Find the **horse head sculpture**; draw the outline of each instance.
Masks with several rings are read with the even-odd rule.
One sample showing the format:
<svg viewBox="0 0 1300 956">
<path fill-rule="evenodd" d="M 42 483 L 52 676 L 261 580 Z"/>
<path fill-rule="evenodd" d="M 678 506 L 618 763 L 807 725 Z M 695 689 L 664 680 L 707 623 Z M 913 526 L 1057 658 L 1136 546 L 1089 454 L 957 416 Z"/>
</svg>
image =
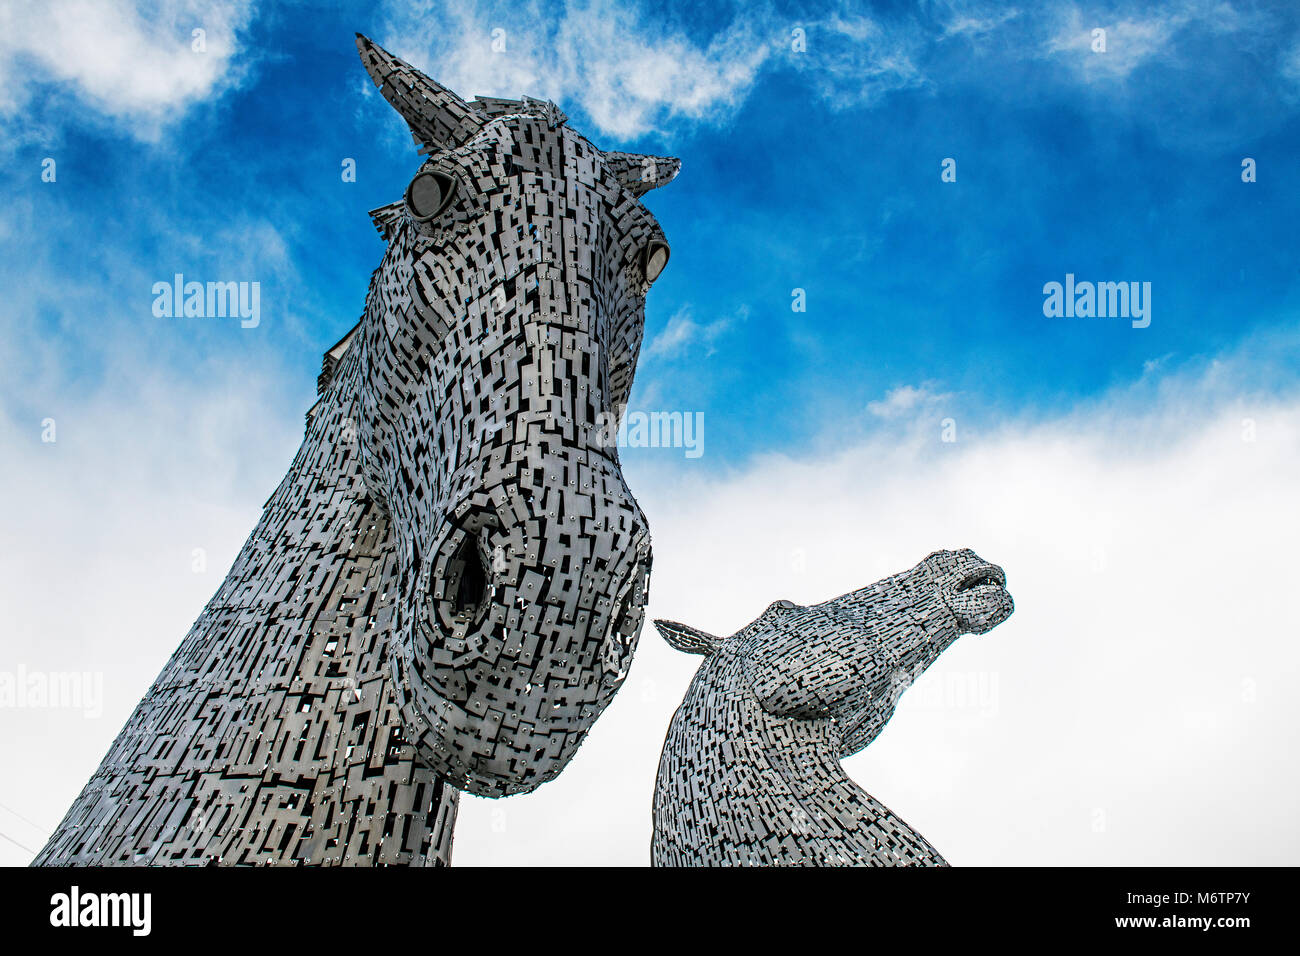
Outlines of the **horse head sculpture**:
<svg viewBox="0 0 1300 956">
<path fill-rule="evenodd" d="M 839 761 L 867 747 L 891 717 L 902 692 L 964 633 L 985 633 L 1012 615 L 1013 604 L 1002 569 L 967 550 L 935 552 L 909 570 L 819 605 L 803 606 L 780 600 L 730 638 L 719 638 L 674 622 L 655 622 L 674 648 L 706 656 L 673 720 L 665 742 L 655 794 L 653 860 L 658 865 L 737 864 L 944 863 L 928 842 L 847 777 Z"/>
<path fill-rule="evenodd" d="M 531 790 L 560 773 L 624 679 L 641 627 L 652 554 L 645 519 L 624 481 L 611 428 L 627 401 L 643 331 L 645 295 L 667 262 L 668 244 L 640 197 L 675 176 L 677 160 L 602 151 L 568 127 L 555 104 L 533 100 L 462 99 L 358 35 L 357 45 L 370 76 L 409 126 L 424 157 L 400 200 L 370 213 L 388 248 L 370 283 L 361 321 L 326 353 L 301 447 L 216 593 L 142 699 L 35 862 L 78 865 L 167 864 L 443 865 L 449 863 L 459 791 L 497 797 Z"/>
<path fill-rule="evenodd" d="M 363 319 L 354 333 L 361 367 L 357 411 L 363 480 L 395 528 L 400 581 L 390 657 L 402 712 L 422 758 L 453 785 L 479 795 L 527 792 L 558 774 L 624 679 L 640 630 L 652 556 L 646 522 L 621 473 L 618 455 L 602 425 L 626 405 L 642 337 L 646 293 L 668 260 L 664 234 L 639 197 L 677 174 L 678 160 L 602 151 L 573 129 L 552 102 L 483 99 L 467 102 L 358 34 L 357 45 L 371 79 L 408 125 L 425 158 L 400 200 L 371 213 L 389 248 L 372 280 Z"/>
</svg>

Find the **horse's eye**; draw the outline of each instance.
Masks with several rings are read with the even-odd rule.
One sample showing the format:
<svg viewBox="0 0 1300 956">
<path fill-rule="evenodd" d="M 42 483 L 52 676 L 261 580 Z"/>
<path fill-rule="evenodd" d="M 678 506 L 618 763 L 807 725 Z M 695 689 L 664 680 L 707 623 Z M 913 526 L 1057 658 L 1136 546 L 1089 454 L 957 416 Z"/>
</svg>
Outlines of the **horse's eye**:
<svg viewBox="0 0 1300 956">
<path fill-rule="evenodd" d="M 662 272 L 668 261 L 669 255 L 669 246 L 662 241 L 654 240 L 647 245 L 643 253 L 643 270 L 647 283 L 653 283 Z"/>
<path fill-rule="evenodd" d="M 406 204 L 412 216 L 416 219 L 422 221 L 433 218 L 450 204 L 455 188 L 454 181 L 448 176 L 434 172 L 425 172 L 416 176 L 409 185 L 406 196 Z"/>
</svg>

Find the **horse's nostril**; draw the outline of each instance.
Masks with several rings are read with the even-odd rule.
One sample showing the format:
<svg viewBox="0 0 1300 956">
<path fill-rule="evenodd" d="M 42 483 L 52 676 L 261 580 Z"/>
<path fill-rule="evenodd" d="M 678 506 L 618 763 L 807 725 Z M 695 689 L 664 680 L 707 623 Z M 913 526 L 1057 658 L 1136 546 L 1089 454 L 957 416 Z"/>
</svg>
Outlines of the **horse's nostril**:
<svg viewBox="0 0 1300 956">
<path fill-rule="evenodd" d="M 463 535 L 457 547 L 445 564 L 442 576 L 442 598 L 436 602 L 439 615 L 444 625 L 450 629 L 474 625 L 480 622 L 488 605 L 490 593 L 489 576 L 481 550 L 473 536 Z"/>
<path fill-rule="evenodd" d="M 458 617 L 471 617 L 485 601 L 487 586 L 487 576 L 483 565 L 480 551 L 474 542 L 467 539 L 462 545 L 454 560 L 461 565 L 460 576 L 455 595 L 455 612 Z"/>
</svg>

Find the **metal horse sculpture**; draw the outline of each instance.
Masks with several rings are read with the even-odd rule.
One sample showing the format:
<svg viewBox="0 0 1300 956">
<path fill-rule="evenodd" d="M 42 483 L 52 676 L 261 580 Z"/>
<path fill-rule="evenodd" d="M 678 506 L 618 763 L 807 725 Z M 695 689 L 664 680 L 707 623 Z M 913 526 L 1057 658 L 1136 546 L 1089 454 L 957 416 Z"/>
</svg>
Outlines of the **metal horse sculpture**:
<svg viewBox="0 0 1300 956">
<path fill-rule="evenodd" d="M 677 650 L 706 655 L 669 727 L 655 790 L 652 862 L 657 865 L 947 865 L 923 837 L 850 779 L 839 761 L 869 745 L 888 721 L 903 690 L 963 633 L 985 633 L 1014 611 L 1003 571 L 967 550 L 935 552 L 912 569 L 824 603 L 805 607 L 780 600 L 731 638 L 718 638 L 679 624 L 657 620 L 661 633 Z"/>
<path fill-rule="evenodd" d="M 122 730 L 101 765 L 35 862 L 39 864 L 447 864 L 459 789 L 491 797 L 530 791 L 560 773 L 625 676 L 641 628 L 651 553 L 645 519 L 625 484 L 606 426 L 627 401 L 642 337 L 645 293 L 668 259 L 663 233 L 639 197 L 676 175 L 677 160 L 601 151 L 570 128 L 554 103 L 461 98 L 358 35 L 362 62 L 385 98 L 403 117 L 426 158 L 401 200 L 371 213 L 389 247 L 370 283 L 363 318 L 326 356 L 303 444 L 224 582 Z"/>
</svg>

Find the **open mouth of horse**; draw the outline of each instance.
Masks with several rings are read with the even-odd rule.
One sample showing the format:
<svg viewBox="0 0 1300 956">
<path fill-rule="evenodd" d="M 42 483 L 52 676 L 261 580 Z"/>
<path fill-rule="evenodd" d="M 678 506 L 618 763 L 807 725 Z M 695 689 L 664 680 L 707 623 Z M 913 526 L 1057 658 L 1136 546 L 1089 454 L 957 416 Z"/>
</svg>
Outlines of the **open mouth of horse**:
<svg viewBox="0 0 1300 956">
<path fill-rule="evenodd" d="M 1008 617 L 1015 608 L 1006 586 L 1005 572 L 996 565 L 981 563 L 965 572 L 948 598 L 950 608 L 956 616 L 959 629 L 964 633 L 985 633 Z"/>
<path fill-rule="evenodd" d="M 1005 574 L 999 567 L 988 565 L 967 574 L 955 588 L 956 592 L 968 591 L 981 587 L 990 587 L 1005 588 Z"/>
</svg>

